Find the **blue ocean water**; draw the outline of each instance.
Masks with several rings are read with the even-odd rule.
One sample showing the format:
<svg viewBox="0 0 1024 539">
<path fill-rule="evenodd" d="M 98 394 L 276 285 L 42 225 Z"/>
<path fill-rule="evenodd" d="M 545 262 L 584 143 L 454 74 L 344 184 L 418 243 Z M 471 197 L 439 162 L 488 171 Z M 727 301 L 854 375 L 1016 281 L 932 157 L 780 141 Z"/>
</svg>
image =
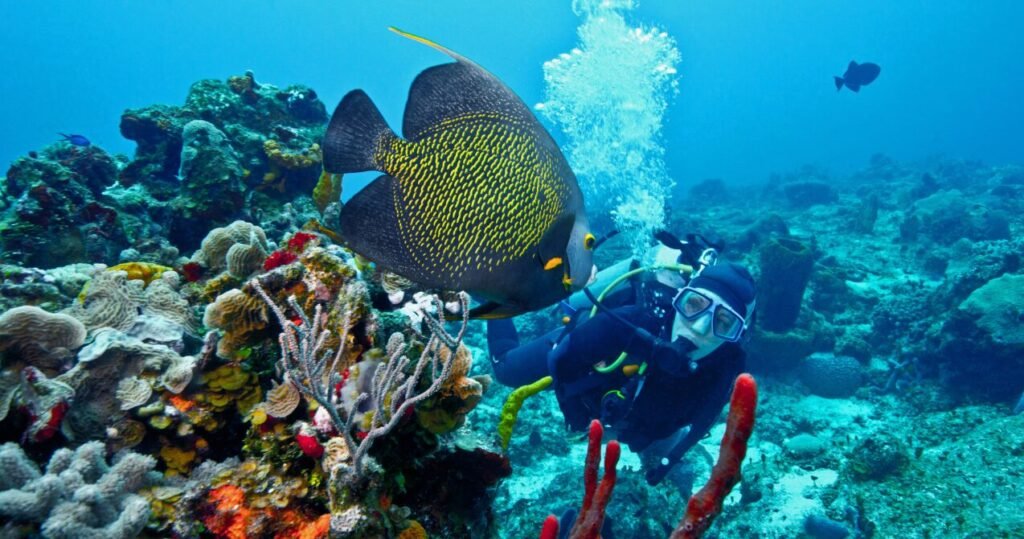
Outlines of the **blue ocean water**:
<svg viewBox="0 0 1024 539">
<path fill-rule="evenodd" d="M 665 120 L 666 160 L 673 177 L 684 183 L 715 177 L 746 183 L 811 162 L 842 173 L 861 165 L 876 151 L 909 160 L 937 154 L 996 162 L 1022 161 L 1019 127 L 1024 119 L 1024 104 L 1016 97 L 1024 72 L 1017 55 L 1024 47 L 1020 28 L 1024 12 L 1016 1 L 966 2 L 820 2 L 662 1 L 639 1 L 634 18 L 672 33 L 682 54 L 679 95 L 669 109 Z M 4 4 L 2 48 L 0 163 L 54 140 L 55 132 L 79 131 L 111 151 L 130 153 L 133 146 L 117 132 L 117 118 L 124 108 L 181 101 L 191 82 L 251 69 L 262 80 L 310 85 L 332 106 L 351 87 L 366 88 L 394 123 L 400 117 L 409 82 L 421 69 L 440 60 L 434 52 L 407 44 L 385 30 L 392 25 L 437 39 L 490 68 L 531 104 L 544 100 L 542 63 L 574 47 L 577 21 L 569 2 L 393 1 L 376 5 L 350 1 L 150 2 L 81 0 Z M 835 91 L 830 77 L 841 74 L 849 60 L 874 61 L 884 67 L 881 82 L 859 96 Z"/>
<path fill-rule="evenodd" d="M 607 537 L 716 537 L 727 538 L 1024 537 L 1024 259 L 1024 106 L 1021 99 L 1024 6 L 1018 2 L 550 0 L 510 1 L 78 1 L 7 2 L 0 9 L 0 121 L 0 384 L 0 535 L 58 537 L 394 537 L 537 537 L 546 518 L 562 517 L 563 537 L 575 511 L 604 518 Z M 402 265 L 366 255 L 338 233 L 355 195 L 381 172 L 336 174 L 324 128 L 341 97 L 362 88 L 398 131 L 412 80 L 449 57 L 390 31 L 389 25 L 426 37 L 476 61 L 518 94 L 557 141 L 582 190 L 591 235 L 529 251 L 535 264 L 492 276 L 480 289 L 551 285 L 567 303 L 546 305 L 507 321 L 467 321 L 467 297 L 419 282 Z M 528 227 L 519 221 L 488 222 L 442 188 L 424 207 L 440 209 L 433 240 L 471 219 L 467 243 L 483 235 L 502 245 Z M 622 458 L 602 470 L 606 510 L 583 508 L 586 462 L 597 469 L 595 449 L 613 453 L 621 439 Z M 362 215 L 359 229 L 393 249 L 389 212 L 398 197 Z M 597 308 L 584 296 L 570 268 L 595 246 Z M 878 63 L 881 75 L 855 92 L 835 86 L 851 61 Z M 687 507 L 701 485 L 725 485 L 709 512 Z M 354 138 L 378 127 L 354 106 Z M 604 444 L 586 443 L 589 420 L 605 424 Z M 513 390 L 546 374 L 556 378 L 529 395 Z M 466 170 L 480 165 L 434 147 Z M 667 460 L 681 439 L 687 451 Z M 58 132 L 89 139 L 61 142 Z"/>
</svg>

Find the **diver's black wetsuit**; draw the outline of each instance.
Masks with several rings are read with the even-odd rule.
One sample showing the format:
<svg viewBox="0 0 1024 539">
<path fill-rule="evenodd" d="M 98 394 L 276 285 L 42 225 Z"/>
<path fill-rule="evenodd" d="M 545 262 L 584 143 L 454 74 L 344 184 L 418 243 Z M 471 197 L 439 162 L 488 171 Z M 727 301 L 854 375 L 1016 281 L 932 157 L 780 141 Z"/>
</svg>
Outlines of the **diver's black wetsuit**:
<svg viewBox="0 0 1024 539">
<path fill-rule="evenodd" d="M 552 350 L 552 345 L 561 330 L 557 330 L 521 346 L 512 320 L 497 320 L 488 322 L 488 343 L 494 364 L 494 374 L 498 381 L 509 386 L 525 385 L 549 374 L 555 379 L 554 387 L 567 424 L 572 430 L 585 431 L 591 419 L 601 418 L 603 396 L 608 392 L 626 387 L 631 380 L 619 370 L 604 375 L 592 368 L 597 362 L 612 363 L 623 350 L 629 353 L 629 363 L 648 362 L 642 385 L 624 417 L 615 423 L 618 439 L 635 451 L 641 451 L 655 441 L 670 437 L 689 424 L 690 430 L 672 452 L 672 463 L 697 443 L 713 425 L 727 401 L 734 380 L 745 368 L 745 353 L 736 343 L 726 343 L 699 361 L 691 372 L 687 348 L 679 344 L 655 346 L 649 335 L 669 339 L 672 316 L 655 316 L 650 309 L 641 308 L 623 294 L 616 294 L 617 300 L 605 304 L 620 304 L 610 310 L 629 323 L 650 333 L 646 338 L 604 310 L 579 324 Z"/>
</svg>

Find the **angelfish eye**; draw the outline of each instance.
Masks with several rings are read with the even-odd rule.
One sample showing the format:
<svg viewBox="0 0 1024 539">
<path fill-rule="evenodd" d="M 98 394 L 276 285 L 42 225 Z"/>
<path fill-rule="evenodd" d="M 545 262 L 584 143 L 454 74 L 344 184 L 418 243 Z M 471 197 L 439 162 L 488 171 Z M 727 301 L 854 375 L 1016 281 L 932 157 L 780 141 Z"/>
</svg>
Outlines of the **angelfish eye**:
<svg viewBox="0 0 1024 539">
<path fill-rule="evenodd" d="M 583 243 L 585 250 L 592 250 L 596 242 L 596 239 L 594 235 L 588 232 L 584 237 Z"/>
</svg>

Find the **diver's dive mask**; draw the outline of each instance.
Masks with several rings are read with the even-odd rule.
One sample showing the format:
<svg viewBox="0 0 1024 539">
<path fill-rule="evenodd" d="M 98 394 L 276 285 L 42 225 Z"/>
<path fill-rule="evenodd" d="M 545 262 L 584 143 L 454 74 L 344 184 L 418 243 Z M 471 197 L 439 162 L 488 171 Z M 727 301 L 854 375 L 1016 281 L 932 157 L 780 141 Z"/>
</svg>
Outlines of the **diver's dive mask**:
<svg viewBox="0 0 1024 539">
<path fill-rule="evenodd" d="M 692 321 L 710 312 L 713 334 L 720 339 L 730 342 L 738 342 L 747 326 L 746 319 L 726 303 L 718 299 L 714 299 L 704 292 L 692 287 L 683 287 L 672 301 L 675 309 L 685 320 Z"/>
</svg>

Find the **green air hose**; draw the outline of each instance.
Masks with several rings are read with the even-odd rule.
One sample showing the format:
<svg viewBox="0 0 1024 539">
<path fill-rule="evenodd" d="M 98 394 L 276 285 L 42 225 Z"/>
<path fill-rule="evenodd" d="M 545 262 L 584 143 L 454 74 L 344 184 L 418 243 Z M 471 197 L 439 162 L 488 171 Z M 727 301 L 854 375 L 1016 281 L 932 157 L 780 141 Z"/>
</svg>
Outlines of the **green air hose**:
<svg viewBox="0 0 1024 539">
<path fill-rule="evenodd" d="M 610 292 L 624 281 L 637 274 L 647 271 L 654 271 L 666 269 L 688 274 L 692 273 L 693 267 L 689 265 L 676 263 L 678 264 L 663 264 L 640 267 L 624 273 L 611 282 L 598 296 L 598 301 L 602 301 Z M 622 352 L 614 362 L 606 366 L 594 366 L 594 370 L 600 373 L 605 374 L 609 373 L 618 369 L 627 357 L 626 352 Z M 591 308 L 590 317 L 593 317 L 597 313 L 598 307 L 596 304 Z M 643 373 L 646 369 L 646 363 L 640 367 L 639 375 Z"/>
</svg>

